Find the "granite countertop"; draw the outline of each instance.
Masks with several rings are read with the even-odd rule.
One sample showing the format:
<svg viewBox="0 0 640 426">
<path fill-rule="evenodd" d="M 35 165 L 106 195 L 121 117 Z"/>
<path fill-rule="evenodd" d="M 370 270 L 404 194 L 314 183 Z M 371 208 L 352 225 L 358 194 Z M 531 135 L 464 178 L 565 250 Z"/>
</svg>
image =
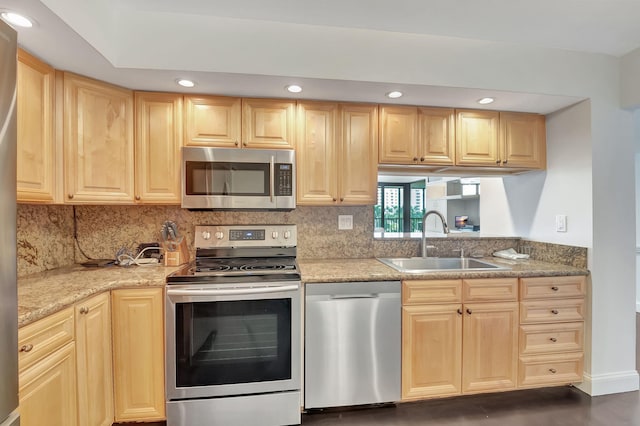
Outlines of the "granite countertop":
<svg viewBox="0 0 640 426">
<path fill-rule="evenodd" d="M 73 265 L 18 278 L 18 325 L 21 327 L 65 308 L 93 295 L 113 289 L 146 286 L 164 286 L 167 275 L 180 267 L 147 266 L 87 268 L 80 265 Z"/>
<path fill-rule="evenodd" d="M 21 327 L 72 305 L 95 294 L 114 289 L 147 286 L 164 286 L 167 275 L 180 267 L 148 266 L 89 268 L 78 265 L 74 265 L 18 278 L 18 323 Z M 564 265 L 528 260 L 510 261 L 493 257 L 481 259 L 512 268 L 500 271 L 436 272 L 417 274 L 401 273 L 373 258 L 361 259 L 298 259 L 303 283 L 326 282 L 343 282 L 421 279 L 493 278 L 508 277 L 579 275 L 588 275 L 588 270 Z"/>
<path fill-rule="evenodd" d="M 478 278 L 524 277 L 543 276 L 588 275 L 588 270 L 560 264 L 556 264 L 531 260 L 520 260 L 514 261 L 492 257 L 479 259 L 512 269 L 508 270 L 465 271 L 440 271 L 425 273 L 401 273 L 373 258 L 369 259 L 346 259 L 298 260 L 302 275 L 303 283 L 326 282 L 344 282 L 419 279 L 445 279 Z"/>
</svg>

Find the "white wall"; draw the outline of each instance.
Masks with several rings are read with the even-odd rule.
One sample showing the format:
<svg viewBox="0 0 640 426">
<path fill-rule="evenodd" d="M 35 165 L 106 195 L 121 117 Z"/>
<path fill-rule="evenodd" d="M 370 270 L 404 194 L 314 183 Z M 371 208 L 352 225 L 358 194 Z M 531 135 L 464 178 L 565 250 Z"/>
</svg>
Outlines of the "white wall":
<svg viewBox="0 0 640 426">
<path fill-rule="evenodd" d="M 637 76 L 640 76 L 640 47 L 624 56 L 621 61 L 621 104 L 623 108 L 640 108 L 640 78 Z"/>
<path fill-rule="evenodd" d="M 638 249 L 640 246 L 640 109 L 636 109 L 633 116 L 634 120 L 634 138 L 636 151 L 635 158 L 635 179 L 636 201 L 636 311 L 640 313 L 640 250 Z"/>
</svg>

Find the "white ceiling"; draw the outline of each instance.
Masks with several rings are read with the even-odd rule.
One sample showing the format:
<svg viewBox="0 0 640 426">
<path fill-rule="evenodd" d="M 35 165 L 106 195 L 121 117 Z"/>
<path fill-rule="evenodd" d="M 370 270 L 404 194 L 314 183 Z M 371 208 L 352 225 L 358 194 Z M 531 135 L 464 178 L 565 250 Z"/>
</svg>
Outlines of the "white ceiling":
<svg viewBox="0 0 640 426">
<path fill-rule="evenodd" d="M 134 89 L 166 91 L 188 91 L 175 86 L 175 77 L 187 76 L 198 81 L 198 86 L 191 92 L 238 96 L 293 97 L 282 88 L 293 81 L 303 85 L 305 91 L 295 97 L 305 99 L 324 99 L 375 102 L 391 102 L 380 95 L 390 90 L 403 90 L 407 95 L 394 103 L 478 108 L 474 100 L 487 95 L 498 97 L 495 109 L 546 113 L 557 110 L 581 100 L 575 97 L 490 91 L 468 88 L 448 88 L 416 84 L 397 84 L 387 81 L 346 81 L 316 76 L 304 78 L 270 72 L 269 68 L 241 59 L 247 43 L 260 43 L 261 30 L 294 34 L 333 29 L 349 30 L 345 35 L 366 38 L 368 31 L 399 34 L 415 34 L 458 38 L 604 54 L 618 57 L 640 47 L 640 0 L 365 0 L 97 0 L 0 0 L 0 7 L 24 13 L 38 21 L 35 29 L 19 30 L 19 42 L 22 47 L 59 69 L 70 70 Z M 190 47 L 190 40 L 218 47 L 216 58 L 205 58 L 207 50 Z M 275 46 L 264 43 L 265 56 L 275 58 L 287 54 Z M 300 61 L 313 60 L 312 49 L 307 52 L 297 52 Z M 221 37 L 212 30 L 233 29 L 228 37 Z M 245 41 L 236 36 L 247 33 Z"/>
</svg>

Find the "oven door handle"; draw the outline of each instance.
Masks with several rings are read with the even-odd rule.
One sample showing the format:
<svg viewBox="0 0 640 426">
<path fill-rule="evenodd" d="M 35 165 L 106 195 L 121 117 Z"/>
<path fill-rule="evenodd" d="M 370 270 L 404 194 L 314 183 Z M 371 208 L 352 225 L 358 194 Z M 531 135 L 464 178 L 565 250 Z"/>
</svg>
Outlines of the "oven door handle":
<svg viewBox="0 0 640 426">
<path fill-rule="evenodd" d="M 195 289 L 167 289 L 167 296 L 215 296 L 236 295 L 257 294 L 272 293 L 288 291 L 295 291 L 299 289 L 299 285 L 290 285 L 288 286 L 264 287 L 233 289 L 205 289 L 201 288 Z"/>
</svg>

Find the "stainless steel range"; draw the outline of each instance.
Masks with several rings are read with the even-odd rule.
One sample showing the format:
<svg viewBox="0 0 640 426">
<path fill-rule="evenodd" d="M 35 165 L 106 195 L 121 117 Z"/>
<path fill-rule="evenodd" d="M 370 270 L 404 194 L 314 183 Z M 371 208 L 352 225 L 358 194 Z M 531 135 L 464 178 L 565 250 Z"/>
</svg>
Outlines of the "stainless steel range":
<svg viewBox="0 0 640 426">
<path fill-rule="evenodd" d="M 296 261 L 296 225 L 235 225 L 231 226 L 197 226 L 195 232 L 196 261 L 167 277 L 166 304 L 166 350 L 167 425 L 172 426 L 222 425 L 227 426 L 275 426 L 300 424 L 301 390 L 301 345 L 300 274 Z"/>
</svg>

